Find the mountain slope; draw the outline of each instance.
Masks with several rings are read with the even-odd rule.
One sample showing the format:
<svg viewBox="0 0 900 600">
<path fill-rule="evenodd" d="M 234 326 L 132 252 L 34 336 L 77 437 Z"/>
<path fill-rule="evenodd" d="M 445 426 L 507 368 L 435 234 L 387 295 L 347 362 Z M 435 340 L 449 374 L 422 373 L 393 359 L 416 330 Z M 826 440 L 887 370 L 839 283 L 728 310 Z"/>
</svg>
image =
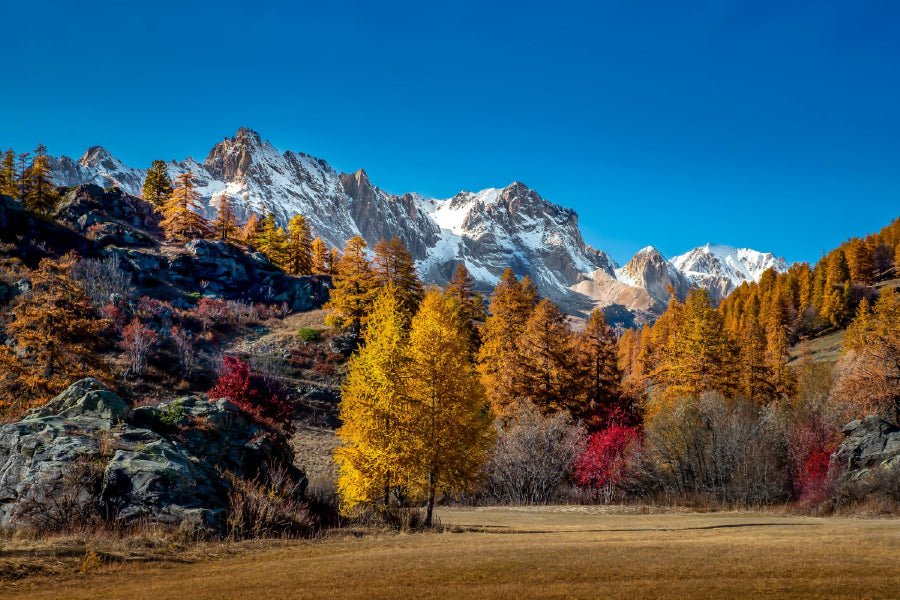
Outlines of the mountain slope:
<svg viewBox="0 0 900 600">
<path fill-rule="evenodd" d="M 710 287 L 717 295 L 728 294 L 740 277 L 756 277 L 771 256 L 740 249 L 734 256 L 715 247 L 704 255 L 699 248 L 679 257 L 681 263 L 669 262 L 653 248 L 640 252 L 621 270 L 607 254 L 584 244 L 575 212 L 548 201 L 520 182 L 476 192 L 465 191 L 443 201 L 411 193 L 395 195 L 376 187 L 362 168 L 354 173 L 340 173 L 322 159 L 291 151 L 281 152 L 251 129 L 240 128 L 234 136 L 215 144 L 202 163 L 190 158 L 166 163 L 171 177 L 191 171 L 207 217 L 213 217 L 219 196 L 229 196 L 239 219 L 244 220 L 252 213 L 273 213 L 281 226 L 297 213 L 307 217 L 315 234 L 339 249 L 351 236 L 362 235 L 371 246 L 383 238 L 400 237 L 415 257 L 421 276 L 427 283 L 446 284 L 459 264 L 465 264 L 481 290 L 490 290 L 506 268 L 536 281 L 539 291 L 578 316 L 602 306 L 616 323 L 643 322 L 660 313 L 668 299 L 667 287 L 671 285 L 681 297 L 694 284 Z M 55 183 L 68 186 L 91 182 L 104 187 L 116 186 L 133 195 L 140 195 L 145 170 L 127 166 L 102 147 L 94 146 L 77 161 L 67 157 L 49 159 Z"/>
<path fill-rule="evenodd" d="M 767 269 L 771 268 L 780 273 L 788 270 L 789 266 L 784 258 L 779 258 L 771 253 L 764 253 L 745 248 L 734 248 L 729 246 L 713 244 L 707 244 L 672 258 L 670 262 L 693 283 L 710 291 L 715 299 L 723 298 L 744 282 L 757 281 Z"/>
</svg>

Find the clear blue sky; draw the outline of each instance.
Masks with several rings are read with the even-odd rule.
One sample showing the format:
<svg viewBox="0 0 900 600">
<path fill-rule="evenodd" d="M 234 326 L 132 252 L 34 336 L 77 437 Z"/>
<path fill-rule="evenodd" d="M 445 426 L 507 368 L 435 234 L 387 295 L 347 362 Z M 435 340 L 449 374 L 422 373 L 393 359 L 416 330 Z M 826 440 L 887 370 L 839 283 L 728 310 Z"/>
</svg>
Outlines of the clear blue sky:
<svg viewBox="0 0 900 600">
<path fill-rule="evenodd" d="M 204 158 L 211 146 L 243 125 L 254 128 L 280 148 L 308 152 L 347 172 L 364 167 L 375 184 L 391 192 L 417 191 L 437 198 L 521 180 L 550 200 L 577 209 L 585 239 L 623 263 L 635 250 L 652 243 L 670 256 L 709 241 L 773 251 L 791 260 L 812 260 L 847 237 L 878 229 L 900 214 L 900 3 L 889 1 L 601 1 L 583 3 L 391 2 L 79 2 L 37 0 L 4 5 L 3 77 L 0 86 L 0 146 L 26 150 L 43 141 L 51 153 L 80 156 L 89 145 L 103 145 L 132 166 L 148 166 L 152 158 Z"/>
</svg>

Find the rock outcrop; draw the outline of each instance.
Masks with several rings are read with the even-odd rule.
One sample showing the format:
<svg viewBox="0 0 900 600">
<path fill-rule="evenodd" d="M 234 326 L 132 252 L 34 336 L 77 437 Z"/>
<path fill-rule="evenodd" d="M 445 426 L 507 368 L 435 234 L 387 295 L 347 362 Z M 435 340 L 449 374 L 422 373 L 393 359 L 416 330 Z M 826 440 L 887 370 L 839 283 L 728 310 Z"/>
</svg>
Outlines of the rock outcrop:
<svg viewBox="0 0 900 600">
<path fill-rule="evenodd" d="M 302 481 L 306 479 L 292 467 L 292 453 L 283 435 L 258 425 L 227 400 L 213 402 L 201 397 L 187 397 L 159 406 L 130 409 L 126 403 L 92 377 L 77 382 L 45 406 L 35 410 L 20 421 L 0 427 L 0 525 L 58 528 L 96 518 L 126 524 L 141 520 L 183 527 L 195 532 L 217 532 L 223 529 L 226 514 L 228 487 L 225 472 L 244 478 L 254 478 L 266 468 L 286 468 Z"/>
<path fill-rule="evenodd" d="M 832 462 L 843 470 L 851 480 L 860 480 L 865 478 L 875 469 L 896 469 L 900 472 L 900 427 L 876 416 L 869 416 L 860 420 L 855 420 L 845 425 L 843 429 L 845 439 L 832 456 Z"/>
</svg>

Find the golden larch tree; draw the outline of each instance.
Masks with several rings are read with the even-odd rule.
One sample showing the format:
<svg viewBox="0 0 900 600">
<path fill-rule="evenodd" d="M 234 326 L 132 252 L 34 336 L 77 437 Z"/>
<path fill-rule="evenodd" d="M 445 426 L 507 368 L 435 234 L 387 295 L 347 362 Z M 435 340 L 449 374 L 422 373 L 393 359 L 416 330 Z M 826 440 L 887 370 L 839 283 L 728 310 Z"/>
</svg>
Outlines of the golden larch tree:
<svg viewBox="0 0 900 600">
<path fill-rule="evenodd" d="M 175 188 L 163 207 L 164 220 L 160 223 L 167 237 L 172 240 L 183 241 L 207 237 L 209 233 L 209 226 L 207 221 L 201 214 L 200 195 L 195 189 L 193 183 L 194 174 L 190 171 L 177 176 Z"/>
<path fill-rule="evenodd" d="M 329 263 L 331 258 L 330 252 L 325 243 L 321 238 L 317 237 L 312 243 L 312 273 L 315 275 L 330 275 Z"/>
<path fill-rule="evenodd" d="M 365 323 L 369 309 L 378 290 L 371 267 L 365 253 L 366 241 L 360 236 L 356 236 L 346 243 L 344 252 L 336 266 L 333 281 L 333 288 L 330 292 L 330 299 L 326 306 L 330 313 L 327 319 L 332 326 L 343 327 L 351 327 L 358 332 Z"/>
<path fill-rule="evenodd" d="M 216 201 L 217 209 L 217 214 L 215 219 L 212 224 L 212 229 L 213 233 L 217 239 L 226 242 L 234 240 L 238 232 L 237 220 L 234 211 L 233 205 L 227 194 L 221 194 Z"/>
<path fill-rule="evenodd" d="M 416 311 L 424 293 L 423 285 L 417 274 L 413 257 L 399 237 L 395 237 L 389 241 L 383 239 L 378 242 L 374 249 L 372 262 L 375 279 L 378 285 L 383 287 L 393 285 L 398 291 L 402 305 L 406 313 L 411 317 Z"/>
<path fill-rule="evenodd" d="M 286 264 L 288 272 L 293 275 L 305 276 L 313 274 L 313 244 L 309 226 L 307 219 L 301 215 L 296 215 L 289 221 L 288 228 L 287 253 Z"/>
</svg>

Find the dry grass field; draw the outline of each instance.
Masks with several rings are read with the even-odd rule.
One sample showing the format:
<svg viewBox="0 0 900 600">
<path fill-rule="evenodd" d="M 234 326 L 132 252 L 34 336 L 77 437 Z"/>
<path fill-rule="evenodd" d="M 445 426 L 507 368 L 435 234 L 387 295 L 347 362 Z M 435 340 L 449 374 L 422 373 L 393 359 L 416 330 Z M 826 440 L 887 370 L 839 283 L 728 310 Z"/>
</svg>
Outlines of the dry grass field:
<svg viewBox="0 0 900 600">
<path fill-rule="evenodd" d="M 209 560 L 196 550 L 154 563 L 109 563 L 89 573 L 31 577 L 0 585 L 1 598 L 189 598 L 193 600 L 227 598 L 612 598 L 771 598 L 896 598 L 900 589 L 900 519 L 819 518 L 755 513 L 643 513 L 638 510 L 583 507 L 550 507 L 538 509 L 496 508 L 439 510 L 444 531 L 437 533 L 351 535 L 347 532 L 319 540 L 246 545 L 226 552 L 211 545 Z"/>
</svg>

